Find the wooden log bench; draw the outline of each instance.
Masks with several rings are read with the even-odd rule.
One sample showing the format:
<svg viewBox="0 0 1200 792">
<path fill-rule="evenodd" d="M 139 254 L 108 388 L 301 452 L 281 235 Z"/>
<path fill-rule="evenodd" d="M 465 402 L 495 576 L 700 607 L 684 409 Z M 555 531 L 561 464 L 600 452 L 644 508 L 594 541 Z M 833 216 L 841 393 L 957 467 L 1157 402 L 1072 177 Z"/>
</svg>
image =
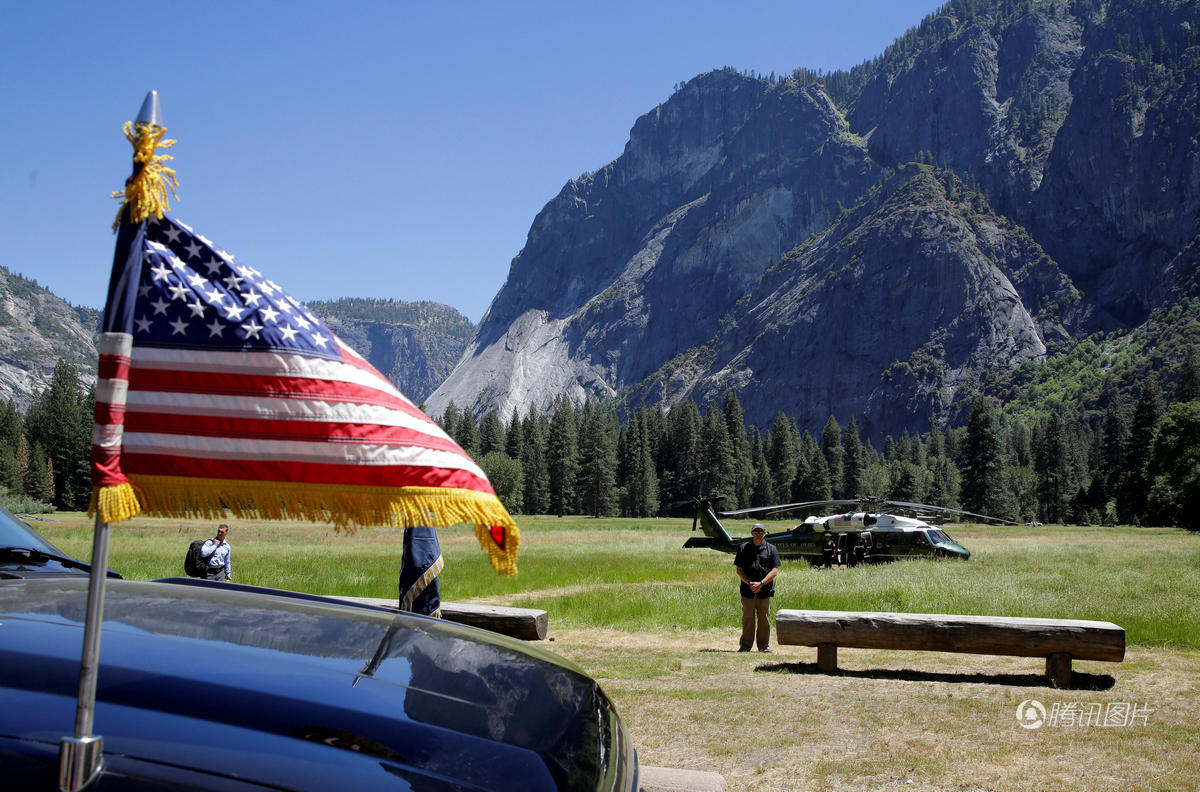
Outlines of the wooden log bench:
<svg viewBox="0 0 1200 792">
<path fill-rule="evenodd" d="M 1117 662 L 1124 660 L 1125 630 L 1110 622 L 1084 620 L 907 613 L 830 611 L 780 609 L 776 615 L 777 642 L 782 645 L 816 646 L 818 670 L 826 673 L 837 671 L 837 647 L 933 651 L 1046 658 L 1046 675 L 1051 685 L 1060 688 L 1071 687 L 1072 659 Z"/>
<path fill-rule="evenodd" d="M 548 615 L 546 610 L 449 602 L 442 601 L 441 605 L 442 619 L 484 629 L 527 641 L 544 640 L 548 632 Z M 393 598 L 346 597 L 331 595 L 335 598 L 382 607 L 398 612 L 397 600 Z"/>
</svg>

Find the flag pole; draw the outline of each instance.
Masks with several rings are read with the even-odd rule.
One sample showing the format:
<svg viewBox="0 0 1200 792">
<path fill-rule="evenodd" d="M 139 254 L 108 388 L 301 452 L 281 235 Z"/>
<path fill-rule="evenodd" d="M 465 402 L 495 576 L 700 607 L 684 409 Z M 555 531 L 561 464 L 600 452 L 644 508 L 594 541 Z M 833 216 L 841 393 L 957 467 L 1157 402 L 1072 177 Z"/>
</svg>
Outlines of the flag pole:
<svg viewBox="0 0 1200 792">
<path fill-rule="evenodd" d="M 97 682 L 99 666 L 99 651 L 108 564 L 110 526 L 97 508 L 95 521 L 88 593 L 80 667 L 80 677 L 74 735 L 61 739 L 59 757 L 59 789 L 63 792 L 78 792 L 93 782 L 99 775 L 103 766 L 103 737 L 93 734 Z M 137 124 L 163 126 L 157 91 L 150 91 L 145 97 L 137 119 Z M 134 170 L 135 174 L 139 166 L 135 155 Z"/>
<path fill-rule="evenodd" d="M 109 541 L 109 525 L 97 514 L 95 522 L 87 607 L 80 667 L 80 679 L 74 736 L 62 738 L 60 745 L 59 772 L 59 787 L 62 792 L 79 792 L 99 775 L 102 766 L 103 738 L 92 734 L 99 659 L 100 630 L 102 622 Z"/>
</svg>

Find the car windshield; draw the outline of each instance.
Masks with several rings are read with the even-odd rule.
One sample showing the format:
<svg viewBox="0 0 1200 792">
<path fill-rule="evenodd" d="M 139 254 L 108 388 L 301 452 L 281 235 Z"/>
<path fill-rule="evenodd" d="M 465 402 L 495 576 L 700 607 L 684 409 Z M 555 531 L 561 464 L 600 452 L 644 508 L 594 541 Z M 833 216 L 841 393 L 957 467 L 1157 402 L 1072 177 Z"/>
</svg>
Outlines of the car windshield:
<svg viewBox="0 0 1200 792">
<path fill-rule="evenodd" d="M 0 547 L 31 548 L 57 555 L 64 555 L 62 551 L 36 533 L 31 527 L 0 507 Z"/>
</svg>

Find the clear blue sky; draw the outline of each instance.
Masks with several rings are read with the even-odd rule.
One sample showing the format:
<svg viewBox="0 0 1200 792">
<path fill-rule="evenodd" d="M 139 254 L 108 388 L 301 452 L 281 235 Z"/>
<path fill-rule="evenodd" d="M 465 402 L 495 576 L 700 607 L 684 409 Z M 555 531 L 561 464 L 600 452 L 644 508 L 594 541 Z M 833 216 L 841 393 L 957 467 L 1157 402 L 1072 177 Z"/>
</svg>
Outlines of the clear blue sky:
<svg viewBox="0 0 1200 792">
<path fill-rule="evenodd" d="M 938 0 L 613 1 L 553 0 L 533 2 L 223 2 L 6 2 L 0 13 L 0 152 L 0 262 L 76 304 L 102 308 L 111 263 L 116 202 L 108 197 L 128 175 L 132 153 L 120 126 L 135 117 L 148 89 L 159 92 L 180 186 L 173 214 L 304 300 L 357 296 L 440 301 L 478 321 L 502 284 L 537 212 L 571 179 L 619 157 L 635 119 L 669 98 L 675 84 L 717 67 L 786 75 L 798 66 L 829 70 L 850 67 L 874 56 L 942 3 Z"/>
</svg>

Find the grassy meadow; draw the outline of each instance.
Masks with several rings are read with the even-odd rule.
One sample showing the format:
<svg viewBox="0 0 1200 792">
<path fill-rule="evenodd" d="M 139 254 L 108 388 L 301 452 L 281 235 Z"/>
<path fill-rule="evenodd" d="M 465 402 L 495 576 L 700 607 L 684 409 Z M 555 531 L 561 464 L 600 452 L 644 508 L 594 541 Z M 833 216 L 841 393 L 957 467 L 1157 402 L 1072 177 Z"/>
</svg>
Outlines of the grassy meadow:
<svg viewBox="0 0 1200 792">
<path fill-rule="evenodd" d="M 682 550 L 691 519 L 614 519 L 521 517 L 520 574 L 512 578 L 497 577 L 467 527 L 439 531 L 447 566 L 441 578 L 443 600 L 543 608 L 550 614 L 550 647 L 600 680 L 630 726 L 644 764 L 721 771 L 731 789 L 1188 790 L 1200 788 L 1197 711 L 1200 689 L 1200 535 L 1164 528 L 947 526 L 948 532 L 973 552 L 970 562 L 918 561 L 829 571 L 785 561 L 773 607 L 1058 617 L 1113 621 L 1126 629 L 1128 649 L 1124 663 L 1076 662 L 1076 690 L 1049 689 L 1037 659 L 842 649 L 839 674 L 820 674 L 811 648 L 775 646 L 774 655 L 736 654 L 738 607 L 732 556 L 705 550 Z M 230 519 L 235 581 L 316 593 L 395 598 L 402 531 L 376 528 L 345 535 L 325 526 Z M 179 575 L 188 541 L 212 535 L 213 522 L 136 519 L 113 527 L 109 565 L 133 580 Z M 1029 732 L 1014 717 L 1019 703 L 1037 699 L 1050 711 L 1129 704 L 1142 707 L 1145 717 L 1126 727 L 1057 723 Z M 62 513 L 29 518 L 40 532 L 73 556 L 90 557 L 91 523 L 84 514 Z M 747 535 L 749 523 L 732 523 L 731 533 Z"/>
</svg>

